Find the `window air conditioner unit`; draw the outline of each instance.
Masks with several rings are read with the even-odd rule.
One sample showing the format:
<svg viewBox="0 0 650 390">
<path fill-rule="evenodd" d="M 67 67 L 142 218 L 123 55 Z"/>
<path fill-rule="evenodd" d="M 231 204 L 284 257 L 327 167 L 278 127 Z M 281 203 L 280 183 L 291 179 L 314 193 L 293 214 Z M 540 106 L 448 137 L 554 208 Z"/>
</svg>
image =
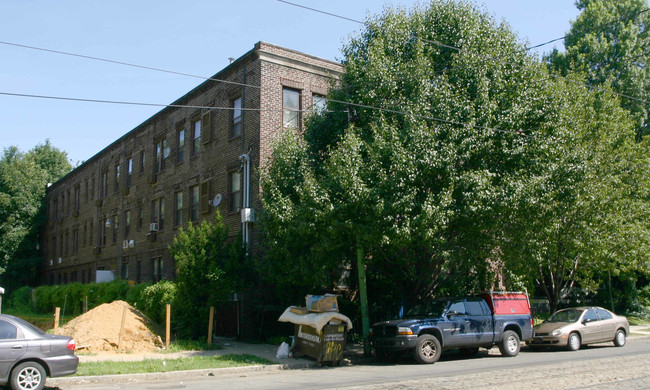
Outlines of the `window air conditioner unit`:
<svg viewBox="0 0 650 390">
<path fill-rule="evenodd" d="M 128 240 L 124 240 L 122 243 L 122 249 L 128 249 L 129 247 L 129 242 Z"/>
<path fill-rule="evenodd" d="M 58 264 L 61 264 L 62 263 L 62 259 L 60 256 L 58 259 Z"/>
<path fill-rule="evenodd" d="M 158 230 L 158 224 L 156 223 L 150 223 L 149 231 L 152 232 L 157 232 Z"/>
</svg>

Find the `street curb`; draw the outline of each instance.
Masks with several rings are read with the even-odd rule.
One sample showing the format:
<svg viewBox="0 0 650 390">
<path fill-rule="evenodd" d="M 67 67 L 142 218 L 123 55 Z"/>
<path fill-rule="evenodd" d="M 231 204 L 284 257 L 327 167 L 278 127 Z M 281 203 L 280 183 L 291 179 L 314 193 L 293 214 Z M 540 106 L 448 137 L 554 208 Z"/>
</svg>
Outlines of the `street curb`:
<svg viewBox="0 0 650 390">
<path fill-rule="evenodd" d="M 93 376 L 76 376 L 53 378 L 47 378 L 46 383 L 47 386 L 55 386 L 67 384 L 81 384 L 104 383 L 127 383 L 150 380 L 179 379 L 190 377 L 213 376 L 232 374 L 238 374 L 256 372 L 269 372 L 298 369 L 305 369 L 317 367 L 317 362 L 308 362 L 306 363 L 299 363 L 260 365 L 221 368 L 190 370 L 162 372 L 130 374 L 124 374 Z"/>
</svg>

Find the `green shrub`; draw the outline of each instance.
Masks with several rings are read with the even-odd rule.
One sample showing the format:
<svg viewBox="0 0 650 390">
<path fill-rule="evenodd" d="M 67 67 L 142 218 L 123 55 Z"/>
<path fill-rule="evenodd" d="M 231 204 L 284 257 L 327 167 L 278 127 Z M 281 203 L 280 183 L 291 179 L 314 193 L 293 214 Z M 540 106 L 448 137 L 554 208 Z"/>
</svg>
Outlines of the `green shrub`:
<svg viewBox="0 0 650 390">
<path fill-rule="evenodd" d="M 175 283 L 168 281 L 162 281 L 155 284 L 145 287 L 142 291 L 139 310 L 149 317 L 150 319 L 159 324 L 163 324 L 166 316 L 166 304 L 172 304 L 173 308 L 176 299 L 177 291 Z"/>
<path fill-rule="evenodd" d="M 30 312 L 34 310 L 32 299 L 33 288 L 26 286 L 24 286 L 12 292 L 12 293 L 7 300 L 7 306 L 8 306 L 17 311 L 21 311 Z"/>
<path fill-rule="evenodd" d="M 137 309 L 142 311 L 144 307 L 143 298 L 143 292 L 147 287 L 151 286 L 151 283 L 142 283 L 131 286 L 127 292 L 126 297 L 126 301 L 131 305 Z"/>
</svg>

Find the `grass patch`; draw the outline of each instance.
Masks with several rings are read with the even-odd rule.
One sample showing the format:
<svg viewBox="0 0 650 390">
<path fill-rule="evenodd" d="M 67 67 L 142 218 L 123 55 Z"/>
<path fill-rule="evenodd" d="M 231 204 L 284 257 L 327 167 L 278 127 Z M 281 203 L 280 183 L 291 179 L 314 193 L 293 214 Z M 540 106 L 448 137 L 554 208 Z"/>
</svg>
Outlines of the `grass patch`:
<svg viewBox="0 0 650 390">
<path fill-rule="evenodd" d="M 198 341 L 192 340 L 177 340 L 170 343 L 169 349 L 162 352 L 165 353 L 172 353 L 186 351 L 193 351 L 214 350 L 218 350 L 222 347 L 218 344 L 209 344 L 205 342 Z"/>
<path fill-rule="evenodd" d="M 88 376 L 107 375 L 162 372 L 231 367 L 271 364 L 268 360 L 251 355 L 222 355 L 218 356 L 201 356 L 173 359 L 149 359 L 138 361 L 124 361 L 80 362 L 76 376 Z"/>
</svg>

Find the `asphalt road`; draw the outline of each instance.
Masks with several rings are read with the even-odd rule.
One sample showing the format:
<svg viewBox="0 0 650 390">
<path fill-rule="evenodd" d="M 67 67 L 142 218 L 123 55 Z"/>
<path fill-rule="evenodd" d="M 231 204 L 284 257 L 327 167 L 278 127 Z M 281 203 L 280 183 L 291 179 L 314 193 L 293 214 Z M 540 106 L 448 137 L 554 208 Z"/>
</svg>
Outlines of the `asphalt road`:
<svg viewBox="0 0 650 390">
<path fill-rule="evenodd" d="M 205 374 L 188 374 L 162 380 L 154 378 L 146 379 L 129 378 L 95 383 L 61 384 L 58 390 L 89 389 L 95 390 L 108 389 L 246 389 L 420 389 L 543 389 L 646 389 L 650 388 L 650 339 L 630 340 L 624 348 L 613 347 L 611 343 L 601 346 L 586 347 L 576 352 L 558 351 L 548 351 L 534 352 L 523 349 L 519 356 L 512 358 L 500 357 L 498 350 L 482 351 L 474 358 L 461 358 L 450 354 L 434 365 L 419 365 L 408 359 L 392 363 L 382 363 L 370 360 L 367 364 L 338 367 L 261 372 L 215 373 L 212 377 Z"/>
</svg>

